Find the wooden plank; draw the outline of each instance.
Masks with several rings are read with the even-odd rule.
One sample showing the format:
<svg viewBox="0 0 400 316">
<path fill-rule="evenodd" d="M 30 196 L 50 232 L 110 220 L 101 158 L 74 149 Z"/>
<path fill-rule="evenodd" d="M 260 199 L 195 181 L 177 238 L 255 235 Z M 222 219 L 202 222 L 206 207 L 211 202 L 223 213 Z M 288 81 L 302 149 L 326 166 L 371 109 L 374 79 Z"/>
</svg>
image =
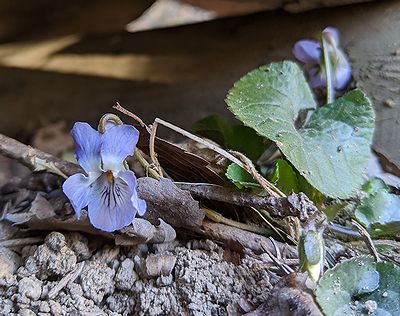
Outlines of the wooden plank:
<svg viewBox="0 0 400 316">
<path fill-rule="evenodd" d="M 22 126 L 36 126 L 41 118 L 93 121 L 110 108 L 114 101 L 119 101 L 148 121 L 158 115 L 186 128 L 199 118 L 212 113 L 228 115 L 224 101 L 225 95 L 234 82 L 248 71 L 264 63 L 291 57 L 291 49 L 296 40 L 312 36 L 329 24 L 341 30 L 343 37 L 342 41 L 352 61 L 357 85 L 364 89 L 374 102 L 377 115 L 377 128 L 375 136 L 375 146 L 393 162 L 400 164 L 399 136 L 400 132 L 400 42 L 398 38 L 400 23 L 398 16 L 400 5 L 399 1 L 383 1 L 331 9 L 323 9 L 295 15 L 282 12 L 273 12 L 209 22 L 203 24 L 131 34 L 122 33 L 84 37 L 45 54 L 37 48 L 31 55 L 33 67 L 29 66 L 24 54 L 18 59 L 13 49 L 0 46 L 0 130 L 9 134 L 17 133 Z M 19 54 L 30 53 L 29 45 L 18 49 Z"/>
<path fill-rule="evenodd" d="M 71 34 L 82 33 L 100 33 L 114 31 L 123 31 L 128 23 L 140 16 L 153 2 L 153 0 L 116 0 L 112 1 L 106 0 L 70 0 L 66 1 L 56 0 L 26 0 L 20 1 L 0 0 L 0 41 L 13 41 L 25 39 L 41 38 Z"/>
</svg>

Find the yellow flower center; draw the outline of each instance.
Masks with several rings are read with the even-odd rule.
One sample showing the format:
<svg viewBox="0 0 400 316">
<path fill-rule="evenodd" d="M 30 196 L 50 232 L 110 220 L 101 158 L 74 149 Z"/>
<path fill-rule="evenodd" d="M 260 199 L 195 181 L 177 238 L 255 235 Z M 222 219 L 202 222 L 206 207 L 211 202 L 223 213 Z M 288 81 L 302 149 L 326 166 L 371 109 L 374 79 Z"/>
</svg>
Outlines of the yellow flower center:
<svg viewBox="0 0 400 316">
<path fill-rule="evenodd" d="M 109 171 L 106 171 L 106 175 L 107 179 L 110 183 L 113 181 L 113 174 L 111 170 L 107 170 Z"/>
</svg>

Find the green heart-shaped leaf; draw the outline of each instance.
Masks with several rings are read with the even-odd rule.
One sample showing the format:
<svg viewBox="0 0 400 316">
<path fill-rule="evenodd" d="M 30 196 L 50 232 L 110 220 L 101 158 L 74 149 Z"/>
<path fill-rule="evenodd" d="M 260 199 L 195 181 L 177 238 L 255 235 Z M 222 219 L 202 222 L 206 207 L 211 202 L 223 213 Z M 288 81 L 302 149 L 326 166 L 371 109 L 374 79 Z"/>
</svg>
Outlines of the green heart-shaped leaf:
<svg viewBox="0 0 400 316">
<path fill-rule="evenodd" d="M 315 108 L 316 104 L 314 100 L 310 89 L 300 68 L 293 62 L 285 61 L 264 66 L 251 72 L 236 83 L 229 93 L 226 101 L 231 111 L 246 125 L 256 130 L 259 134 L 268 138 L 275 142 L 286 157 L 307 180 L 312 185 L 324 194 L 332 197 L 347 198 L 354 195 L 363 183 L 363 173 L 370 157 L 370 145 L 372 141 L 374 126 L 374 113 L 371 103 L 364 93 L 359 90 L 352 91 L 332 104 L 327 105 L 314 112 L 306 126 L 301 129 L 296 129 L 296 120 L 301 110 Z"/>
<path fill-rule="evenodd" d="M 367 228 L 373 236 L 389 236 L 400 232 L 400 196 L 388 192 L 388 186 L 379 185 L 375 185 L 381 183 L 373 179 L 364 187 L 370 188 L 368 192 L 372 192 L 367 197 L 363 199 L 360 205 L 356 208 L 355 213 L 356 218 L 367 227 Z"/>
<path fill-rule="evenodd" d="M 340 263 L 323 275 L 316 290 L 316 298 L 325 315 L 330 316 L 353 315 L 393 316 L 400 315 L 400 267 L 390 262 L 384 261 L 377 263 L 369 256 L 363 256 Z"/>
</svg>

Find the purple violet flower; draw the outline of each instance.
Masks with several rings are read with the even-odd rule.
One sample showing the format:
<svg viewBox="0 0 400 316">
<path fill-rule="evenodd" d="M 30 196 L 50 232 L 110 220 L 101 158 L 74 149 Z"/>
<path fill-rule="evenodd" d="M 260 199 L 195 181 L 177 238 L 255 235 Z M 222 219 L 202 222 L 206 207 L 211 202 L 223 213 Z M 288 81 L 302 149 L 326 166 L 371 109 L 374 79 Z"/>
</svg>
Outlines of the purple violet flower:
<svg viewBox="0 0 400 316">
<path fill-rule="evenodd" d="M 82 209 L 87 206 L 89 219 L 93 226 L 104 231 L 111 232 L 122 228 L 131 224 L 137 213 L 142 216 L 146 210 L 146 202 L 139 198 L 136 190 L 137 182 L 134 172 L 126 169 L 123 163 L 128 156 L 133 155 L 139 136 L 139 131 L 132 126 L 124 124 L 108 127 L 103 134 L 99 132 L 86 123 L 82 122 L 76 122 L 71 132 L 75 142 L 77 160 L 87 174 L 76 174 L 69 177 L 63 184 L 63 190 L 70 201 L 79 219 Z"/>
<path fill-rule="evenodd" d="M 325 66 L 324 64 L 321 43 L 315 40 L 301 40 L 296 43 L 293 48 L 293 53 L 296 58 L 308 66 L 308 74 L 311 86 L 315 88 L 318 87 L 326 86 L 326 81 Z M 337 90 L 341 90 L 347 85 L 351 78 L 352 72 L 350 64 L 344 52 L 339 47 L 340 39 L 338 30 L 332 27 L 328 27 L 323 30 L 323 34 L 327 39 L 328 44 L 327 46 L 328 52 L 332 65 L 334 86 Z"/>
</svg>

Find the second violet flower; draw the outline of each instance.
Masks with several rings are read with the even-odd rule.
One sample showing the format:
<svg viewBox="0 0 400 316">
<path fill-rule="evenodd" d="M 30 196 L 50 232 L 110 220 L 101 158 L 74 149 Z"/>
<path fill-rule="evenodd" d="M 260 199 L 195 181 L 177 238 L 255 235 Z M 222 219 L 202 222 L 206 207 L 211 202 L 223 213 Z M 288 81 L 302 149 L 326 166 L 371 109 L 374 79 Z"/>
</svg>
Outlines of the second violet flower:
<svg viewBox="0 0 400 316">
<path fill-rule="evenodd" d="M 123 163 L 127 157 L 133 155 L 139 136 L 139 131 L 132 126 L 124 124 L 107 128 L 103 134 L 93 128 L 88 123 L 76 122 L 72 130 L 72 134 L 76 147 L 76 159 L 87 175 L 81 174 L 76 174 L 70 177 L 64 182 L 63 191 L 70 200 L 78 218 L 83 208 L 88 207 L 88 214 L 91 224 L 100 230 L 111 232 L 122 228 L 131 224 L 137 214 L 142 215 L 146 212 L 146 202 L 139 198 L 136 189 L 137 184 L 134 172 L 126 169 Z"/>
<path fill-rule="evenodd" d="M 293 51 L 294 56 L 300 61 L 304 63 L 308 66 L 308 74 L 311 86 L 315 88 L 318 87 L 326 86 L 326 76 L 322 50 L 320 41 L 306 39 L 298 41 L 294 46 Z M 350 64 L 344 52 L 339 46 L 340 42 L 339 33 L 337 29 L 330 27 L 328 27 L 323 30 L 322 36 L 328 39 L 328 44 L 326 48 L 328 50 L 329 58 L 331 62 L 333 71 L 333 86 L 338 90 L 343 89 L 349 82 L 351 78 L 352 72 Z"/>
</svg>

